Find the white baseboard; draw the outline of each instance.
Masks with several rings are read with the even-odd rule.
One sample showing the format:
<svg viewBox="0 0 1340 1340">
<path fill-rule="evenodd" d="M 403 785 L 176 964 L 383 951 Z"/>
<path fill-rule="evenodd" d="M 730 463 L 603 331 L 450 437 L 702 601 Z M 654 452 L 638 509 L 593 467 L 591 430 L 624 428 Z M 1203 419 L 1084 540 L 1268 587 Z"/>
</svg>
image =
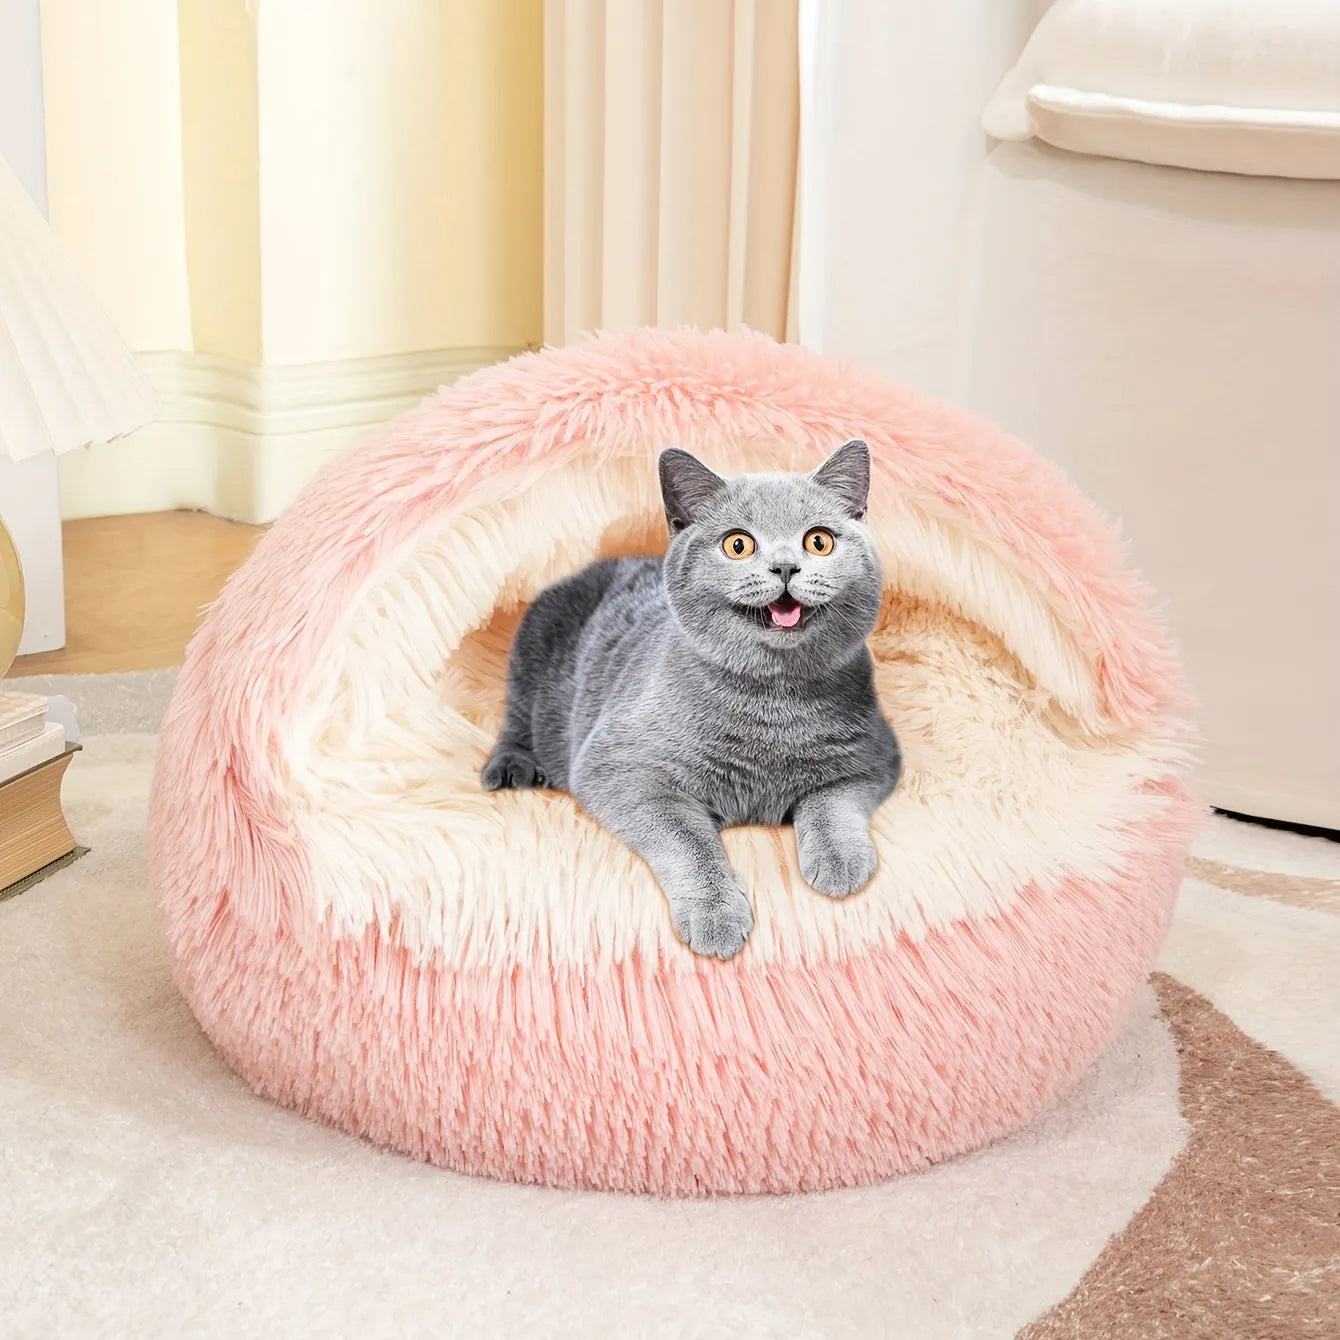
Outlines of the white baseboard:
<svg viewBox="0 0 1340 1340">
<path fill-rule="evenodd" d="M 153 424 L 119 440 L 60 457 L 61 514 L 68 518 L 188 508 L 253 523 L 272 521 L 320 467 L 438 388 L 462 375 L 520 353 L 514 348 L 463 348 L 293 366 L 255 366 L 221 356 L 175 351 L 141 353 L 136 358 L 162 399 L 163 409 Z"/>
</svg>

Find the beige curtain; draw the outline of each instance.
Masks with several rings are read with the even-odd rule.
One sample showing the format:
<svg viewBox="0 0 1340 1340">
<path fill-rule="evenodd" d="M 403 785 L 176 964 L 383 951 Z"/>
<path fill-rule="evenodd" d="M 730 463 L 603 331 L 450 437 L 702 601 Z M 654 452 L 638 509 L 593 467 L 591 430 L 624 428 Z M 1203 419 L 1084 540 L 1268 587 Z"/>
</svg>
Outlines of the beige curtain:
<svg viewBox="0 0 1340 1340">
<path fill-rule="evenodd" d="M 781 338 L 795 336 L 794 267 L 799 106 L 797 0 L 545 0 L 544 329 L 546 342 L 561 345 L 595 329 L 612 330 L 645 324 L 726 327 L 747 325 Z"/>
</svg>

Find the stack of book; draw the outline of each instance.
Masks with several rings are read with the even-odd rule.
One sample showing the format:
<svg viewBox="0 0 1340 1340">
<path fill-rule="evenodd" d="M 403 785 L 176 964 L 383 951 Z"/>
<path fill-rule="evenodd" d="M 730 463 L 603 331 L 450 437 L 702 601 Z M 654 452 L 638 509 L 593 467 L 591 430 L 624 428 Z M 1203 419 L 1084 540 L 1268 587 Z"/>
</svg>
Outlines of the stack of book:
<svg viewBox="0 0 1340 1340">
<path fill-rule="evenodd" d="M 62 724 L 47 719 L 47 700 L 39 695 L 0 691 L 0 899 L 34 875 L 76 853 L 77 845 L 61 809 L 61 783 L 70 759 L 79 746 L 68 742 Z"/>
</svg>

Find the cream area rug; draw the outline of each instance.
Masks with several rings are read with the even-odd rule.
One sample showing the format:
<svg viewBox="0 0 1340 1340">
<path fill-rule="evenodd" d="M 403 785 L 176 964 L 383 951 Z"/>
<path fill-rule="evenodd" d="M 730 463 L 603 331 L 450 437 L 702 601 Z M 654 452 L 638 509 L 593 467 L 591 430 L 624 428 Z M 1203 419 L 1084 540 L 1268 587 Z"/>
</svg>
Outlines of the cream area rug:
<svg viewBox="0 0 1340 1340">
<path fill-rule="evenodd" d="M 670 1202 L 475 1182 L 384 1153 L 259 1100 L 221 1064 L 174 990 L 147 885 L 144 832 L 156 725 L 171 687 L 172 673 L 42 681 L 77 702 L 88 733 L 64 788 L 73 829 L 91 854 L 0 907 L 0 1336 L 55 1336 L 612 1336 L 947 1337 L 1291 1337 L 1340 1335 L 1340 845 L 1215 818 L 1198 841 L 1158 973 L 1116 1042 L 1060 1105 L 1021 1134 L 977 1154 L 877 1188 L 792 1198 Z"/>
</svg>

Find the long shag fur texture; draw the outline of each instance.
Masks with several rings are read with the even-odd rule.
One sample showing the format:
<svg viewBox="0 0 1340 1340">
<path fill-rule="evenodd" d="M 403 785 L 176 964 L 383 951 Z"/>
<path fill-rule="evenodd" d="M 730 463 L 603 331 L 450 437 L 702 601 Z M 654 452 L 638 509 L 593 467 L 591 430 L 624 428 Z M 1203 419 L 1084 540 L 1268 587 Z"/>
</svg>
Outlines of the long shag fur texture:
<svg viewBox="0 0 1340 1340">
<path fill-rule="evenodd" d="M 1175 661 L 1112 534 L 1054 469 L 987 425 L 834 361 L 751 334 L 642 331 L 518 358 L 445 389 L 315 479 L 223 592 L 192 645 L 163 734 L 152 809 L 152 866 L 180 987 L 223 1056 L 262 1093 L 380 1143 L 464 1171 L 537 1182 L 677 1194 L 795 1190 L 850 1185 L 922 1166 L 990 1140 L 1028 1120 L 1090 1061 L 1122 1019 L 1161 941 L 1199 807 L 1182 790 L 1182 688 Z M 727 848 L 754 901 L 758 928 L 736 960 L 704 962 L 678 944 L 650 872 L 563 796 L 480 793 L 477 771 L 501 717 L 506 644 L 524 603 L 539 587 L 598 556 L 663 548 L 653 466 L 660 448 L 679 443 L 723 471 L 807 468 L 847 438 L 865 437 L 875 457 L 870 512 L 886 571 L 886 605 L 872 642 L 880 694 L 906 752 L 907 779 L 872 828 L 882 865 L 870 889 L 842 903 L 803 888 L 791 834 L 754 829 L 727 834 Z"/>
</svg>

